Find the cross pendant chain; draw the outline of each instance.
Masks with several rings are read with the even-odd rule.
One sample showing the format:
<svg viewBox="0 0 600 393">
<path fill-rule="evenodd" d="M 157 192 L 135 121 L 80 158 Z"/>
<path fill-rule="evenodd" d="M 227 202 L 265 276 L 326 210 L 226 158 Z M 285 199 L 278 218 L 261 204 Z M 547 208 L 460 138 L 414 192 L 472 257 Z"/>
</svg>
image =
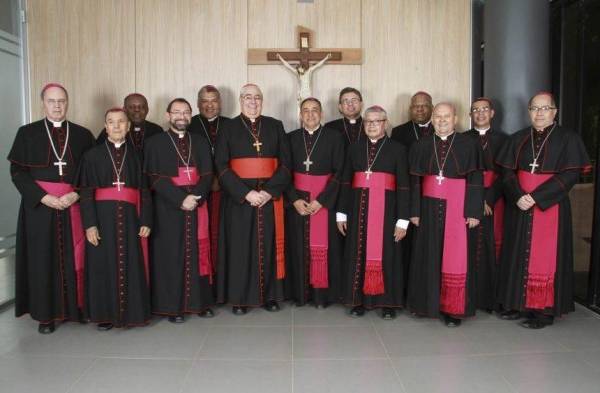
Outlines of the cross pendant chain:
<svg viewBox="0 0 600 393">
<path fill-rule="evenodd" d="M 530 173 L 533 174 L 538 166 L 540 165 L 538 164 L 537 163 L 537 158 L 534 158 L 533 162 L 530 164 L 528 165 L 532 168 L 531 169 Z"/>
<path fill-rule="evenodd" d="M 58 166 L 59 176 L 63 176 L 63 166 L 65 166 L 68 164 L 64 161 L 61 160 L 63 159 L 59 159 L 58 161 L 53 163 L 54 166 Z"/>
<path fill-rule="evenodd" d="M 438 176 L 436 176 L 436 180 L 438 181 L 438 185 L 441 185 L 442 181 L 446 178 L 443 175 L 443 171 L 440 170 Z"/>
<path fill-rule="evenodd" d="M 112 183 L 113 186 L 117 186 L 117 189 L 120 193 L 121 189 L 121 186 L 126 184 L 123 182 L 121 182 L 119 177 L 117 177 L 117 181 Z"/>
</svg>

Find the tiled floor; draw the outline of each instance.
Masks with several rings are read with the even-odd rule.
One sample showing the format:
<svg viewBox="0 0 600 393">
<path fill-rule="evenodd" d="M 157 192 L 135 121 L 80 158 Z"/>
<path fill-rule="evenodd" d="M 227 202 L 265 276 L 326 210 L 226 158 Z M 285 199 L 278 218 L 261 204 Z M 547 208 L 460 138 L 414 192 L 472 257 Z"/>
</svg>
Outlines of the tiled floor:
<svg viewBox="0 0 600 393">
<path fill-rule="evenodd" d="M 68 324 L 60 326 L 52 336 L 38 335 L 36 323 L 27 318 L 15 319 L 11 308 L 0 315 L 0 392 L 139 392 L 148 393 L 191 392 L 298 393 L 459 392 L 463 393 L 510 392 L 600 392 L 600 318 L 582 307 L 566 318 L 541 331 L 531 331 L 484 313 L 455 329 L 449 329 L 437 320 L 415 319 L 402 313 L 395 321 L 382 321 L 374 312 L 359 320 L 348 317 L 340 306 L 318 311 L 310 306 L 299 308 L 287 305 L 278 314 L 255 310 L 245 316 L 234 316 L 224 307 L 212 321 L 190 316 L 183 325 L 174 325 L 164 320 L 157 320 L 149 327 L 98 333 L 93 325 Z"/>
</svg>

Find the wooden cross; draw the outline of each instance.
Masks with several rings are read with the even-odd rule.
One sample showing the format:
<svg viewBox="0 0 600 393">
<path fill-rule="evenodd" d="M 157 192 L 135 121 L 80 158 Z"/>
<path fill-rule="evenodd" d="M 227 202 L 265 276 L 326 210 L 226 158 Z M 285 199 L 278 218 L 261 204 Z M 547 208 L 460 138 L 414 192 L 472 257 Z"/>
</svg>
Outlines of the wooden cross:
<svg viewBox="0 0 600 393">
<path fill-rule="evenodd" d="M 61 160 L 63 159 L 59 159 L 58 161 L 53 163 L 54 166 L 58 166 L 59 172 L 59 176 L 63 176 L 63 166 L 65 166 L 68 164 L 64 161 Z"/>
<path fill-rule="evenodd" d="M 531 167 L 531 174 L 533 174 L 538 166 L 540 165 L 538 164 L 537 163 L 537 159 L 534 159 L 532 163 L 528 165 Z"/>
<path fill-rule="evenodd" d="M 257 153 L 260 152 L 262 144 L 258 139 L 256 139 L 254 144 L 253 145 L 256 149 Z"/>
<path fill-rule="evenodd" d="M 185 170 L 182 170 L 187 174 L 188 180 L 192 180 L 191 179 L 190 173 L 193 172 L 193 169 L 190 169 L 189 165 L 188 167 L 187 165 Z"/>
<path fill-rule="evenodd" d="M 310 169 L 310 167 L 313 163 L 310 159 L 310 157 L 307 157 L 307 158 L 303 163 L 305 166 L 307 173 Z"/>
<path fill-rule="evenodd" d="M 438 185 L 441 185 L 442 182 L 445 178 L 442 171 L 439 171 L 439 172 L 438 176 L 435 177 L 438 182 Z"/>
<path fill-rule="evenodd" d="M 121 191 L 121 185 L 125 185 L 125 183 L 124 182 L 120 182 L 120 180 L 117 176 L 117 181 L 112 183 L 113 186 L 117 186 L 118 191 Z"/>
<path fill-rule="evenodd" d="M 366 175 L 366 179 L 369 180 L 370 178 L 370 176 L 373 172 L 369 169 L 371 168 L 366 168 L 368 169 L 364 172 Z"/>
<path fill-rule="evenodd" d="M 298 50 L 294 49 L 248 49 L 248 64 L 261 65 L 265 65 L 279 63 L 278 54 L 291 63 L 299 63 L 305 70 L 309 68 L 311 63 L 317 63 L 329 54 L 332 56 L 327 60 L 327 64 L 362 64 L 362 49 L 358 48 L 347 48 L 343 49 L 337 48 L 321 48 L 317 51 L 311 51 L 312 31 L 302 26 L 297 26 L 297 34 Z"/>
</svg>

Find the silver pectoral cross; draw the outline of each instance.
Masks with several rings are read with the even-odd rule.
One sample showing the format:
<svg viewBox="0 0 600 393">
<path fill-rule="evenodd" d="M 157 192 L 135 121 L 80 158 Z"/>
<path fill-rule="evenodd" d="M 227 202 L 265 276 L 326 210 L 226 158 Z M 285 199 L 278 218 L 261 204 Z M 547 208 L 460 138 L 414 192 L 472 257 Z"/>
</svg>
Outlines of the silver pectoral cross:
<svg viewBox="0 0 600 393">
<path fill-rule="evenodd" d="M 439 172 L 438 176 L 435 177 L 438 182 L 438 185 L 441 185 L 442 182 L 445 178 L 442 171 L 439 171 Z"/>
<path fill-rule="evenodd" d="M 303 163 L 305 166 L 307 172 L 310 171 L 310 167 L 313 163 L 310 159 L 310 157 L 307 157 L 307 158 Z"/>
<path fill-rule="evenodd" d="M 190 174 L 193 170 L 188 167 L 185 167 L 187 168 L 183 171 L 187 174 L 188 180 L 191 180 L 191 178 Z"/>
<path fill-rule="evenodd" d="M 533 174 L 538 166 L 540 165 L 538 164 L 537 163 L 537 159 L 534 159 L 532 163 L 528 165 L 532 168 L 531 169 L 530 173 Z"/>
<path fill-rule="evenodd" d="M 118 191 L 120 192 L 121 190 L 121 186 L 124 185 L 125 185 L 125 183 L 120 181 L 119 177 L 117 177 L 117 181 L 112 183 L 113 186 L 117 186 Z"/>
<path fill-rule="evenodd" d="M 63 159 L 59 159 L 58 161 L 53 163 L 54 166 L 58 166 L 59 174 L 59 176 L 63 176 L 63 166 L 65 166 L 68 164 L 64 161 L 61 160 Z"/>
<path fill-rule="evenodd" d="M 367 181 L 368 180 L 370 179 L 370 176 L 373 172 L 369 169 L 371 168 L 366 168 L 368 169 L 364 172 L 366 176 Z"/>
</svg>

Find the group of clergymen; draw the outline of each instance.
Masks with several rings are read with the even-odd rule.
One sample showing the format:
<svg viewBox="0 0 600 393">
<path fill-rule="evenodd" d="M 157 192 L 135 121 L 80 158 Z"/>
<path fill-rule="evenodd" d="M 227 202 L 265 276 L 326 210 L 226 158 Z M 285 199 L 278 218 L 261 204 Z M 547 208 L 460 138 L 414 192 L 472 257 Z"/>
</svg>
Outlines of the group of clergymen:
<svg viewBox="0 0 600 393">
<path fill-rule="evenodd" d="M 203 86 L 198 93 L 199 114 L 192 117 L 192 107 L 183 97 L 172 100 L 166 109 L 168 130 L 146 120 L 149 104 L 142 94 L 128 94 L 122 107 L 106 110 L 104 128 L 96 141 L 90 131 L 67 120 L 68 92 L 62 85 L 51 83 L 40 91 L 46 118 L 20 128 L 8 157 L 14 183 L 22 196 L 17 235 L 16 316 L 28 313 L 39 322 L 39 333 L 53 333 L 56 322 L 73 320 L 97 322 L 99 330 L 148 324 L 152 314 L 167 316 L 172 323 L 183 323 L 186 313 L 212 318 L 214 304 L 230 304 L 234 314 L 244 314 L 254 306 L 277 312 L 285 299 L 299 306 L 312 302 L 318 309 L 337 302 L 347 306 L 351 316 L 359 317 L 376 308 L 384 319 L 394 319 L 397 309 L 406 308 L 415 316 L 442 318 L 447 326 L 456 326 L 479 309 L 498 313 L 502 319 L 523 319 L 522 326 L 540 329 L 574 308 L 571 217 L 568 192 L 591 165 L 579 135 L 556 124 L 557 107 L 551 93 L 535 94 L 528 103 L 531 125 L 508 136 L 490 127 L 494 112 L 491 99 L 477 98 L 470 108 L 473 129 L 456 133 L 457 113 L 451 103 L 434 104 L 426 91 L 411 96 L 410 121 L 390 130 L 387 113 L 381 106 L 371 106 L 362 113 L 362 93 L 348 86 L 339 93 L 339 109 L 343 117 L 322 125 L 321 101 L 307 97 L 300 106 L 301 128 L 286 134 L 282 122 L 262 114 L 263 95 L 258 85 L 245 84 L 239 93 L 240 115 L 231 119 L 220 116 L 220 92 L 212 85 Z"/>
</svg>

